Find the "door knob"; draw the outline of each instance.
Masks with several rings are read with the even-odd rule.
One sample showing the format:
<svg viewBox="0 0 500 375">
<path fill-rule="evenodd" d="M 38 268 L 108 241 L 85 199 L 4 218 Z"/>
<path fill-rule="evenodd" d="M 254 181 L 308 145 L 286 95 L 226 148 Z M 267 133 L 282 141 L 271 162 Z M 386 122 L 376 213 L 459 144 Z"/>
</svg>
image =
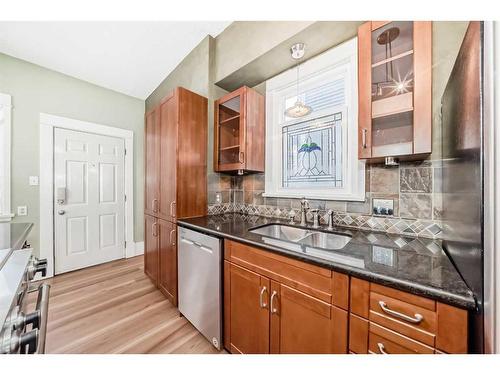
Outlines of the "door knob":
<svg viewBox="0 0 500 375">
<path fill-rule="evenodd" d="M 64 215 L 65 213 L 65 211 L 63 210 L 58 210 L 58 214 L 60 215 Z"/>
</svg>

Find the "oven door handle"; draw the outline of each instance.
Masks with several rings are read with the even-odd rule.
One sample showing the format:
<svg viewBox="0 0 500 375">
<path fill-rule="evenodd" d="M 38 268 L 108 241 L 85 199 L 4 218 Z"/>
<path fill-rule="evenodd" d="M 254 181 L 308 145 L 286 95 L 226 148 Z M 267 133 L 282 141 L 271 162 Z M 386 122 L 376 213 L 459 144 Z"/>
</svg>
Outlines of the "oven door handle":
<svg viewBox="0 0 500 375">
<path fill-rule="evenodd" d="M 38 296 L 37 300 L 36 309 L 39 313 L 40 318 L 38 330 L 39 332 L 38 336 L 37 351 L 35 351 L 39 354 L 45 354 L 45 346 L 47 326 L 48 310 L 50 290 L 50 285 L 44 283 L 39 286 L 38 291 Z"/>
</svg>

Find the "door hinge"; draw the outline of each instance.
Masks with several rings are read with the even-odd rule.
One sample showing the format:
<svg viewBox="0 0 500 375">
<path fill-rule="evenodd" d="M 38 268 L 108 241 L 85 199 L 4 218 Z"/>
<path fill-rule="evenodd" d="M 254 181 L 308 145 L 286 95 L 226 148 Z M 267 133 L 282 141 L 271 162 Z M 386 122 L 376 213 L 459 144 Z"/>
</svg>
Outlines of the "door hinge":
<svg viewBox="0 0 500 375">
<path fill-rule="evenodd" d="M 126 249 L 127 245 L 127 242 L 125 240 L 124 242 L 124 246 Z"/>
<path fill-rule="evenodd" d="M 127 195 L 125 193 L 124 198 L 124 200 L 127 201 Z"/>
<path fill-rule="evenodd" d="M 127 155 L 127 149 L 124 149 L 124 154 Z"/>
</svg>

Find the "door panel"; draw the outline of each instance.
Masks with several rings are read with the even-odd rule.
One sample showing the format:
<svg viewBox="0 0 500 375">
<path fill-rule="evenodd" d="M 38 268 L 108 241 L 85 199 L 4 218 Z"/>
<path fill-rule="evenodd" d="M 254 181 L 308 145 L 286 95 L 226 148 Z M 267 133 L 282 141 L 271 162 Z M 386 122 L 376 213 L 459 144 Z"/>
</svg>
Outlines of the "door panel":
<svg viewBox="0 0 500 375">
<path fill-rule="evenodd" d="M 230 264 L 230 297 L 231 307 L 230 316 L 231 352 L 235 353 L 254 354 L 262 354 L 269 353 L 269 298 L 270 280 L 236 265 Z"/>
<path fill-rule="evenodd" d="M 55 250 L 55 273 L 60 273 L 110 261 L 125 257 L 125 227 L 124 158 L 125 152 L 123 139 L 57 128 L 54 133 L 54 198 Z"/>
<path fill-rule="evenodd" d="M 160 198 L 158 216 L 163 219 L 175 222 L 176 218 L 176 177 L 177 155 L 177 125 L 178 121 L 177 116 L 177 101 L 176 96 L 172 95 L 163 102 L 160 106 L 160 128 L 159 139 L 160 145 L 159 160 L 160 176 L 159 174 L 160 184 Z"/>
<path fill-rule="evenodd" d="M 273 282 L 271 295 L 277 293 L 271 307 L 271 347 L 273 353 L 305 353 L 309 354 L 330 353 L 345 353 L 347 349 L 347 312 L 306 294 L 282 284 L 278 286 Z"/>
<path fill-rule="evenodd" d="M 159 274 L 158 285 L 160 289 L 171 301 L 176 307 L 177 303 L 177 260 L 176 227 L 173 223 L 160 219 L 158 220 L 159 230 Z"/>
<path fill-rule="evenodd" d="M 159 116 L 157 111 L 153 111 L 146 115 L 145 132 L 145 196 L 144 209 L 146 214 L 154 215 L 158 212 L 159 196 L 159 149 L 158 144 L 159 124 L 158 120 Z"/>
<path fill-rule="evenodd" d="M 158 269 L 159 271 L 158 262 L 159 257 L 158 250 L 158 226 L 157 219 L 149 215 L 145 215 L 144 238 L 145 236 L 144 259 L 144 270 L 147 275 L 151 278 L 156 286 L 158 279 Z"/>
</svg>

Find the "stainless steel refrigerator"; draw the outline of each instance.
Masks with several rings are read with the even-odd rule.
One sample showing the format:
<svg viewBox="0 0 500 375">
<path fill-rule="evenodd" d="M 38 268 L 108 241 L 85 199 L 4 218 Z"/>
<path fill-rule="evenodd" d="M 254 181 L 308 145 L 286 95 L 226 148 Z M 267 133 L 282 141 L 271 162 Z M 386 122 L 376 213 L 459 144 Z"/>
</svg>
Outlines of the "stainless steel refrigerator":
<svg viewBox="0 0 500 375">
<path fill-rule="evenodd" d="M 469 350 L 475 353 L 484 353 L 484 347 L 484 231 L 483 182 L 484 178 L 483 109 L 483 23 L 470 22 L 442 98 L 442 140 L 441 144 L 442 166 L 436 180 L 436 192 L 442 191 L 442 206 L 443 246 L 465 281 L 474 294 L 477 302 L 477 310 L 470 315 Z"/>
</svg>

